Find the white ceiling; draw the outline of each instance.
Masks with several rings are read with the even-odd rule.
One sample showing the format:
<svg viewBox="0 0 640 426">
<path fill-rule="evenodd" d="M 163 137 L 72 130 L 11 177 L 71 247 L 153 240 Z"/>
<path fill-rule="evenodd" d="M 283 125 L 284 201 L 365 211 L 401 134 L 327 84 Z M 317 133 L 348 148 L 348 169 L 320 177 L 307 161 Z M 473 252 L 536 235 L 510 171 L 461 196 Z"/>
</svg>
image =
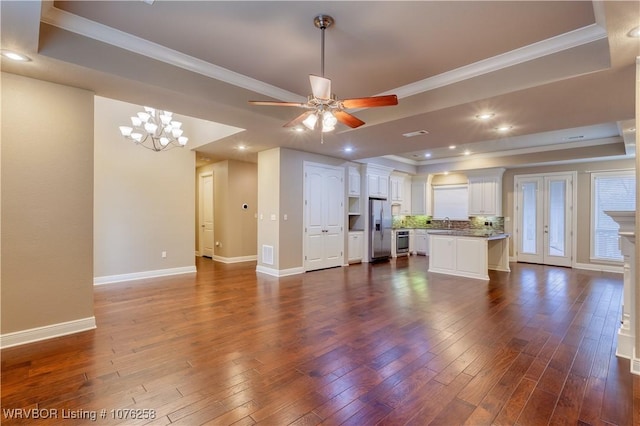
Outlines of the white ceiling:
<svg viewBox="0 0 640 426">
<path fill-rule="evenodd" d="M 611 156 L 634 153 L 635 62 L 640 53 L 640 40 L 626 36 L 640 21 L 640 7 L 634 1 L 513 1 L 404 2 L 400 1 L 282 1 L 156 1 L 150 5 L 143 1 L 1 2 L 2 48 L 18 50 L 34 59 L 27 63 L 14 63 L 2 58 L 2 70 L 88 89 L 103 97 L 171 110 L 181 114 L 246 130 L 226 136 L 212 130 L 210 142 L 197 148 L 205 157 L 255 160 L 257 152 L 277 145 L 349 159 L 360 159 L 383 156 L 416 165 L 480 156 L 503 156 L 540 151 L 554 152 L 559 149 L 573 149 L 577 158 L 588 155 L 585 148 L 596 145 L 611 146 Z M 302 112 L 294 107 L 249 106 L 248 100 L 305 101 L 309 88 L 308 74 L 320 74 L 320 31 L 313 24 L 313 18 L 320 13 L 332 15 L 336 23 L 326 31 L 325 76 L 332 80 L 333 90 L 340 99 L 397 93 L 400 105 L 351 112 L 368 124 L 355 130 L 340 126 L 320 143 L 319 133 L 298 133 L 281 126 Z M 474 117 L 485 110 L 495 113 L 494 119 L 482 123 Z M 507 134 L 496 133 L 495 127 L 502 124 L 513 126 Z M 429 132 L 409 139 L 401 134 L 420 130 Z M 237 151 L 238 145 L 247 145 L 248 151 Z M 354 148 L 350 154 L 342 150 L 347 146 Z"/>
</svg>

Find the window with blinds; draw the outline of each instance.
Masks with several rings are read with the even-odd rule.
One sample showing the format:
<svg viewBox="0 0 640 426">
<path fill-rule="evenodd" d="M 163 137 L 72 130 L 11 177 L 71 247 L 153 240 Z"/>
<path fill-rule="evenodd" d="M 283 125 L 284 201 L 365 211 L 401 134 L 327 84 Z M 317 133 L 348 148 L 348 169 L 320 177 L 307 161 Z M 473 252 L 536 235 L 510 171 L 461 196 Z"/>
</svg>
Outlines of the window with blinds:
<svg viewBox="0 0 640 426">
<path fill-rule="evenodd" d="M 433 217 L 436 219 L 443 219 L 447 217 L 452 220 L 468 220 L 468 208 L 469 198 L 467 185 L 441 185 L 439 186 L 433 186 Z"/>
<path fill-rule="evenodd" d="M 612 261 L 622 261 L 623 257 L 620 251 L 618 237 L 618 224 L 604 211 L 634 211 L 636 206 L 635 191 L 635 175 L 633 171 L 625 172 L 610 172 L 592 173 L 591 177 L 592 203 L 591 252 L 591 260 Z"/>
</svg>

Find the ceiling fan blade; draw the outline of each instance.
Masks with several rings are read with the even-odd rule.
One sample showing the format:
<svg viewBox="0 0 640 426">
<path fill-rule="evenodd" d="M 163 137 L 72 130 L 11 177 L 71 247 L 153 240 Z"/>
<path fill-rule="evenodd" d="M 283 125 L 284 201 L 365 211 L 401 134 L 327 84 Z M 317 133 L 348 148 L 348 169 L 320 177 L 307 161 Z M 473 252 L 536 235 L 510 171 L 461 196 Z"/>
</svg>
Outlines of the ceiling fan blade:
<svg viewBox="0 0 640 426">
<path fill-rule="evenodd" d="M 342 123 L 352 128 L 356 128 L 366 123 L 355 116 L 344 111 L 337 110 L 332 112 L 337 120 Z"/>
<path fill-rule="evenodd" d="M 300 124 L 310 115 L 315 113 L 315 111 L 306 111 L 298 116 L 292 120 L 283 125 L 283 127 L 294 127 Z"/>
<path fill-rule="evenodd" d="M 313 96 L 318 99 L 327 100 L 331 98 L 331 80 L 326 78 L 313 75 L 309 75 L 312 91 Z"/>
<path fill-rule="evenodd" d="M 307 103 L 293 102 L 289 102 L 269 101 L 249 101 L 249 103 L 253 105 L 268 106 L 287 106 L 304 107 L 308 107 Z"/>
<path fill-rule="evenodd" d="M 398 100 L 396 95 L 383 95 L 385 96 L 380 96 L 360 98 L 346 99 L 341 101 L 344 108 L 358 108 L 377 107 L 397 105 L 398 104 Z"/>
</svg>

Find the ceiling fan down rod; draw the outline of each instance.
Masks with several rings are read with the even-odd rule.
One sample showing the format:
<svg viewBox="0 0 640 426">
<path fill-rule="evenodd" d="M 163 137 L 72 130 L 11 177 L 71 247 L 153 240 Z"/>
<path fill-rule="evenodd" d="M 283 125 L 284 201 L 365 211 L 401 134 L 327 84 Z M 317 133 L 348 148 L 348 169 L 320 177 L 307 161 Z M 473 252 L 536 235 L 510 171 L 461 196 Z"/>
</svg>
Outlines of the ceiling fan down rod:
<svg viewBox="0 0 640 426">
<path fill-rule="evenodd" d="M 324 69 L 325 69 L 324 65 L 325 47 L 325 29 L 329 27 L 334 23 L 334 19 L 330 16 L 326 15 L 319 15 L 314 18 L 314 24 L 317 28 L 321 29 L 321 77 L 325 78 L 324 77 Z"/>
</svg>

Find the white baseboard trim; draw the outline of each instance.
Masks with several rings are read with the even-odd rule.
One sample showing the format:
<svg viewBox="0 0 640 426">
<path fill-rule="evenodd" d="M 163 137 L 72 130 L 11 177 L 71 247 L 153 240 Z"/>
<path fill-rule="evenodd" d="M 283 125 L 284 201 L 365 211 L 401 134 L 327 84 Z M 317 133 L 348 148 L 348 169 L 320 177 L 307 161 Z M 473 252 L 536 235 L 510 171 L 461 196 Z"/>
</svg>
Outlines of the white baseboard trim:
<svg viewBox="0 0 640 426">
<path fill-rule="evenodd" d="M 87 318 L 39 327 L 0 335 L 0 348 L 3 349 L 49 339 L 91 330 L 96 328 L 95 316 Z"/>
<path fill-rule="evenodd" d="M 605 272 L 610 272 L 623 274 L 623 266 L 608 265 L 600 264 L 575 263 L 572 268 L 578 269 L 594 271 Z"/>
<path fill-rule="evenodd" d="M 94 285 L 101 285 L 121 282 L 135 280 L 153 278 L 197 272 L 195 265 L 191 266 L 173 268 L 147 271 L 132 273 L 98 277 L 94 277 L 93 281 Z"/>
<path fill-rule="evenodd" d="M 293 275 L 301 274 L 305 272 L 303 267 L 292 268 L 283 270 L 279 270 L 258 265 L 256 268 L 256 272 L 262 273 L 276 277 L 281 277 Z"/>
<path fill-rule="evenodd" d="M 517 257 L 515 256 L 510 256 L 509 258 L 509 262 L 512 263 L 517 263 Z"/>
<path fill-rule="evenodd" d="M 232 257 L 227 257 L 217 256 L 215 255 L 211 258 L 215 261 L 228 264 L 252 261 L 257 261 L 257 255 L 244 256 Z"/>
</svg>

